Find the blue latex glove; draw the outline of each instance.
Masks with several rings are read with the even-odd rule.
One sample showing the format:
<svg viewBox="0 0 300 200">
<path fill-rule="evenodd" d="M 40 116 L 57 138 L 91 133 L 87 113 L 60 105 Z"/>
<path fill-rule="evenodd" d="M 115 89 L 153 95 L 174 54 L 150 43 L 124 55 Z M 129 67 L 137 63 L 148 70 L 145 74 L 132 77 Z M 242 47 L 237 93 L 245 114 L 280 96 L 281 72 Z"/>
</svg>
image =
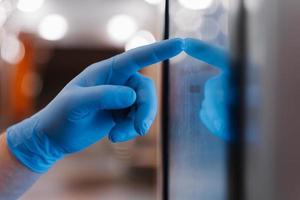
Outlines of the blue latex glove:
<svg viewBox="0 0 300 200">
<path fill-rule="evenodd" d="M 184 40 L 185 44 L 184 50 L 187 54 L 191 56 L 207 63 L 217 68 L 221 71 L 218 75 L 211 78 L 205 83 L 204 90 L 204 98 L 201 109 L 199 115 L 204 125 L 208 128 L 211 133 L 229 142 L 232 138 L 232 135 L 230 135 L 228 119 L 228 106 L 231 101 L 228 82 L 229 80 L 229 61 L 227 53 L 224 50 L 206 43 L 202 41 L 195 39 L 188 38 Z"/>
<path fill-rule="evenodd" d="M 63 89 L 46 107 L 30 118 L 23 121 L 7 129 L 7 141 L 9 148 L 18 160 L 34 172 L 42 173 L 48 170 L 57 160 L 62 158 L 66 154 L 77 152 L 95 143 L 107 135 L 112 142 L 123 142 L 145 134 L 149 129 L 156 115 L 157 109 L 157 101 L 155 87 L 151 79 L 145 77 L 137 72 L 142 68 L 169 58 L 178 54 L 182 51 L 183 45 L 183 39 L 172 39 L 131 50 L 106 60 L 93 64 L 87 68 L 70 82 Z"/>
</svg>

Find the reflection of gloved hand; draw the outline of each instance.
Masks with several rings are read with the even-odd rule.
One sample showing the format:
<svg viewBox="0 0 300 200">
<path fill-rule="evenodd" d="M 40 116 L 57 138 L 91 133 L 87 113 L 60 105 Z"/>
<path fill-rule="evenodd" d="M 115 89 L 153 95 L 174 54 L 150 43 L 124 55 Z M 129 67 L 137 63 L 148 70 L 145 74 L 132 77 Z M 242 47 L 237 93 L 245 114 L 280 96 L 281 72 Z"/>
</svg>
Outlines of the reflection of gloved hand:
<svg viewBox="0 0 300 200">
<path fill-rule="evenodd" d="M 182 39 L 173 39 L 165 41 L 131 50 L 114 57 L 92 65 L 87 68 L 70 82 L 46 107 L 32 117 L 21 122 L 11 127 L 7 131 L 7 140 L 9 148 L 19 161 L 33 171 L 40 173 L 47 171 L 55 162 L 66 154 L 77 152 L 95 143 L 107 135 L 112 142 L 120 142 L 129 140 L 139 135 L 144 135 L 150 127 L 155 117 L 157 110 L 156 94 L 154 85 L 151 80 L 136 72 L 144 67 L 169 58 L 176 55 L 182 51 Z"/>
<path fill-rule="evenodd" d="M 187 38 L 185 41 L 185 47 L 184 51 L 188 54 L 198 59 L 216 67 L 222 71 L 217 76 L 213 77 L 206 82 L 204 87 L 204 99 L 202 103 L 202 107 L 200 113 L 200 117 L 202 121 L 209 130 L 210 132 L 227 141 L 231 139 L 229 132 L 228 121 L 228 104 L 230 100 L 229 95 L 228 79 L 229 77 L 228 56 L 225 51 L 219 48 L 215 47 L 196 39 Z"/>
</svg>

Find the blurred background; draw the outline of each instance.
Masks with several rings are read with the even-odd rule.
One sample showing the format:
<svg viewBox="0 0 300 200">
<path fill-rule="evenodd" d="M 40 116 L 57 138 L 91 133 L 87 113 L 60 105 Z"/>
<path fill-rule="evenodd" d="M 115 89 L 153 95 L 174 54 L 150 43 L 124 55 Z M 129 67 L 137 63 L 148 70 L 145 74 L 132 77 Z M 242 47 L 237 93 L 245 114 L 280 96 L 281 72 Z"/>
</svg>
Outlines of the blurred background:
<svg viewBox="0 0 300 200">
<path fill-rule="evenodd" d="M 7 127 L 31 115 L 41 109 L 50 102 L 63 87 L 75 76 L 92 63 L 111 57 L 124 51 L 161 40 L 164 26 L 164 0 L 71 0 L 0 0 L 0 131 L 4 132 Z M 158 116 L 148 135 L 129 142 L 118 144 L 112 144 L 106 139 L 78 154 L 70 156 L 59 162 L 45 175 L 21 198 L 22 200 L 53 199 L 57 200 L 61 199 L 68 200 L 95 199 L 108 200 L 112 199 L 125 200 L 141 200 L 156 199 L 161 196 L 159 181 L 160 163 L 160 121 Z M 221 46 L 227 46 L 227 1 L 209 0 L 173 0 L 171 10 L 171 36 L 189 36 L 199 38 Z M 145 69 L 141 72 L 155 80 L 158 94 L 160 99 L 160 86 L 161 66 L 157 65 Z M 183 55 L 173 60 L 178 66 L 187 61 L 199 71 L 199 62 Z M 215 72 L 206 66 L 200 69 L 210 75 Z M 197 95 L 197 103 L 201 102 Z"/>
<path fill-rule="evenodd" d="M 160 133 L 160 116 L 158 116 L 148 135 L 126 143 L 112 144 L 105 139 L 84 151 L 61 160 L 46 174 L 23 196 L 20 200 L 80 200 L 87 199 L 116 200 L 138 200 L 160 199 L 162 195 L 160 181 L 161 162 L 160 136 L 164 135 L 168 142 L 164 147 L 168 153 L 163 159 L 168 161 L 168 181 L 166 185 L 171 200 L 193 199 L 210 200 L 231 199 L 253 199 L 257 200 L 280 199 L 289 200 L 300 199 L 299 118 L 300 90 L 296 88 L 300 83 L 299 53 L 300 46 L 299 37 L 300 1 L 290 0 L 233 0 L 229 6 L 228 0 L 169 0 L 170 22 L 170 37 L 194 37 L 227 49 L 230 45 L 230 52 L 241 62 L 234 67 L 241 67 L 246 72 L 241 72 L 244 84 L 238 85 L 240 92 L 244 93 L 244 102 L 240 102 L 243 116 L 236 123 L 242 123 L 241 142 L 234 150 L 239 153 L 236 159 L 226 142 L 210 133 L 204 126 L 199 117 L 205 82 L 218 72 L 210 66 L 183 54 L 171 60 L 168 75 L 171 81 L 168 88 L 170 103 L 168 131 Z M 0 0 L 0 133 L 5 131 L 7 127 L 33 114 L 42 108 L 76 75 L 92 63 L 108 58 L 129 49 L 161 40 L 164 26 L 164 0 Z M 142 73 L 155 80 L 159 99 L 161 95 L 161 65 L 147 67 Z M 240 194 L 246 198 L 237 198 Z"/>
</svg>

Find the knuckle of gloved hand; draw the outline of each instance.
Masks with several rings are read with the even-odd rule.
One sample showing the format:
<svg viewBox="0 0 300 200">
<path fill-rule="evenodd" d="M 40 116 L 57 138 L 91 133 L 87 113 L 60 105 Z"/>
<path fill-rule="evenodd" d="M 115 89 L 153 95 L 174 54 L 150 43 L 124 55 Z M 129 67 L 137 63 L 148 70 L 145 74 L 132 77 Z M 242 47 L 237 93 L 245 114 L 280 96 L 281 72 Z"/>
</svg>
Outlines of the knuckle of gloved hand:
<svg viewBox="0 0 300 200">
<path fill-rule="evenodd" d="M 144 77 L 143 82 L 145 85 L 152 87 L 154 85 L 154 81 L 150 78 L 148 77 Z"/>
<path fill-rule="evenodd" d="M 123 87 L 116 90 L 119 91 L 112 96 L 112 100 L 114 100 L 116 104 L 121 106 L 124 105 L 129 105 L 133 104 L 136 98 L 136 94 L 134 90 L 133 89 L 128 87 L 124 88 Z"/>
<path fill-rule="evenodd" d="M 78 92 L 74 92 L 73 90 L 67 90 L 69 91 L 64 91 L 60 96 L 59 94 L 60 100 L 60 102 L 65 105 L 64 106 L 68 111 L 68 109 L 72 109 L 75 105 L 75 104 L 77 105 L 80 100 L 80 94 L 79 96 Z"/>
</svg>

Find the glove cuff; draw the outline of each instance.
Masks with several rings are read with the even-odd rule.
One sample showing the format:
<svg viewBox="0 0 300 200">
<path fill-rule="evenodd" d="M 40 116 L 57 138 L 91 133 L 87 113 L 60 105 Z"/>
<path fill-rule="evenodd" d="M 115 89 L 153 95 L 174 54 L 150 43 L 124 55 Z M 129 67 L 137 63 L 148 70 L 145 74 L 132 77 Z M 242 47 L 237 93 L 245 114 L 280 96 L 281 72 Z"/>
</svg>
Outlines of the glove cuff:
<svg viewBox="0 0 300 200">
<path fill-rule="evenodd" d="M 52 143 L 46 135 L 36 129 L 38 121 L 37 119 L 29 118 L 25 120 L 8 128 L 7 131 L 7 143 L 9 149 L 16 158 L 21 163 L 32 171 L 38 173 L 42 173 L 47 172 L 56 161 L 62 158 L 64 154 L 59 149 L 56 145 Z"/>
</svg>

